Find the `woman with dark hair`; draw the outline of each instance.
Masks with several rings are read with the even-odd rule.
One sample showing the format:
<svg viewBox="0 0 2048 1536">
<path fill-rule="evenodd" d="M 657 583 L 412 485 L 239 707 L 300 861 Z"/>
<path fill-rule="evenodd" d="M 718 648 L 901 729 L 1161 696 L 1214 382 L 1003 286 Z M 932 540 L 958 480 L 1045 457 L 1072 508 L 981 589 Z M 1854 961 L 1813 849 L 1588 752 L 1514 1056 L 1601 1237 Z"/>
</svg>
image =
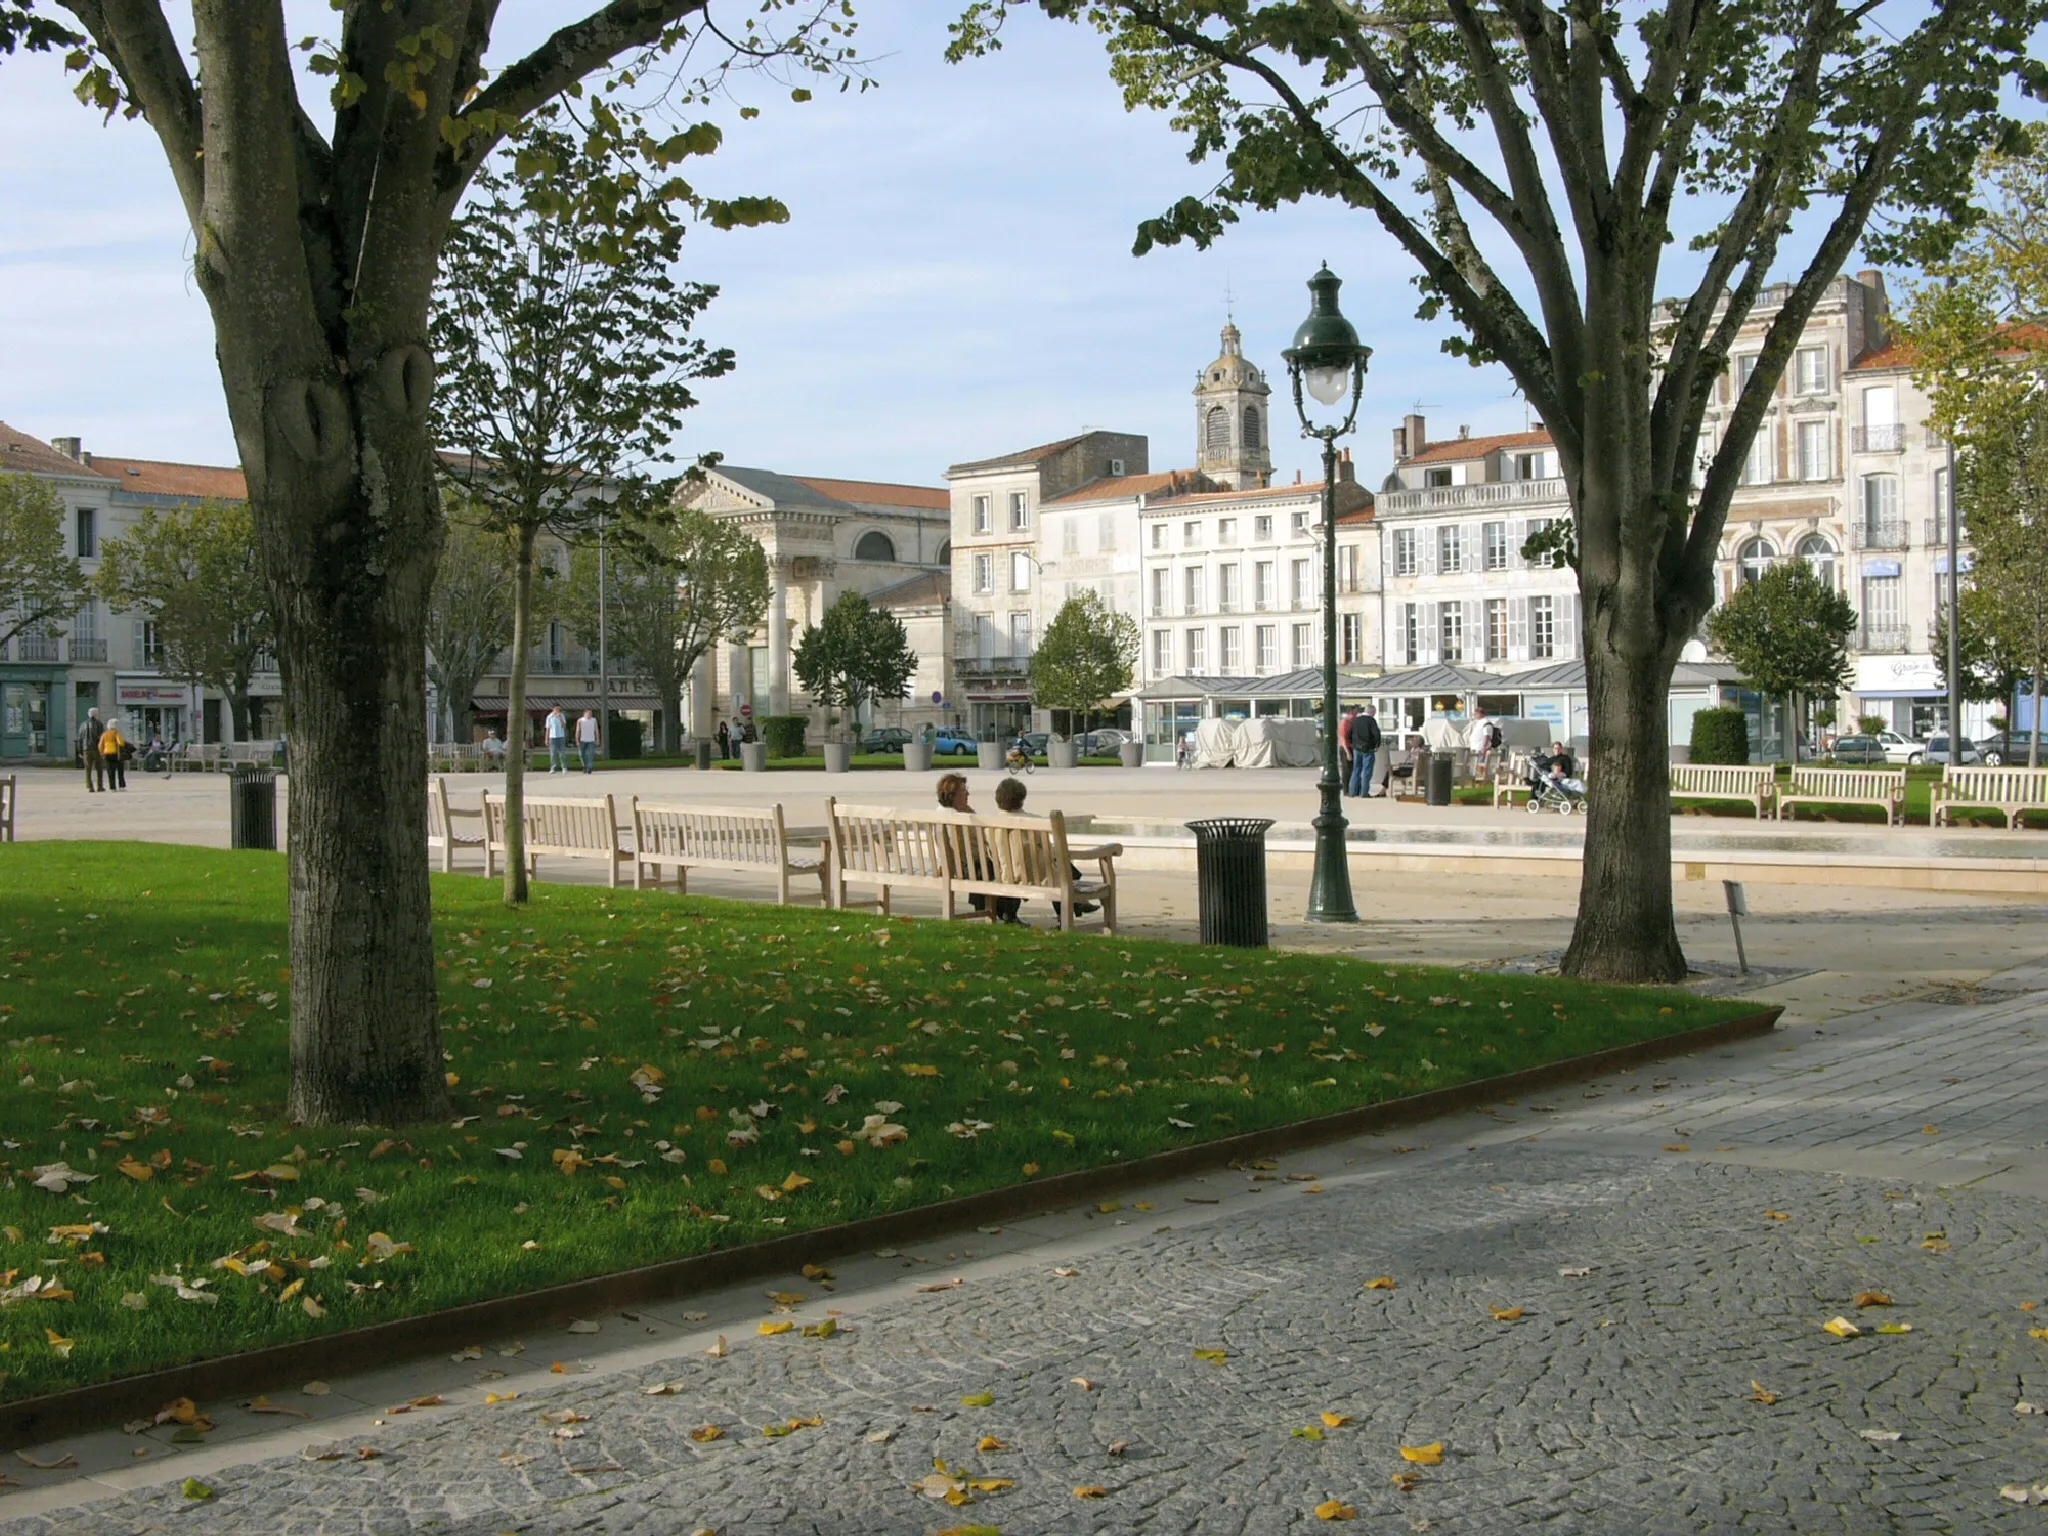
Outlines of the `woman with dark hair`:
<svg viewBox="0 0 2048 1536">
<path fill-rule="evenodd" d="M 964 815 L 973 815 L 968 785 L 963 774 L 952 772 L 941 776 L 936 785 L 937 800 L 940 808 Z M 993 915 L 996 921 L 1017 924 L 1021 923 L 1017 913 L 1022 904 L 1020 900 L 1000 897 L 994 901 Z M 970 906 L 977 912 L 989 910 L 989 898 L 983 894 L 969 893 Z"/>
</svg>

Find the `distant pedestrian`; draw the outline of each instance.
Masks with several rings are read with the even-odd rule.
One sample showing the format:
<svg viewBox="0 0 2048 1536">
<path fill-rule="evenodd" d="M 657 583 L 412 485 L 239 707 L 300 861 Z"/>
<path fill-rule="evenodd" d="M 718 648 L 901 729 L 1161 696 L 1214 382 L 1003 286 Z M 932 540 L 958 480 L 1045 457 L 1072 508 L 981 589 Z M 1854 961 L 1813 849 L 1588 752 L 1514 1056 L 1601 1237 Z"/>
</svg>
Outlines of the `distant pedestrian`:
<svg viewBox="0 0 2048 1536">
<path fill-rule="evenodd" d="M 719 720 L 715 736 L 721 759 L 730 761 L 732 757 L 732 739 L 728 724 L 723 720 Z"/>
<path fill-rule="evenodd" d="M 105 774 L 100 743 L 104 730 L 98 711 L 96 707 L 90 709 L 79 730 L 78 745 L 83 763 L 88 792 L 98 792 L 106 785 Z"/>
<path fill-rule="evenodd" d="M 126 790 L 125 763 L 128 744 L 117 723 L 108 722 L 99 740 L 99 755 L 103 762 L 107 790 Z"/>
<path fill-rule="evenodd" d="M 577 741 L 584 773 L 591 774 L 594 770 L 599 740 L 599 725 L 593 710 L 586 709 L 577 722 Z"/>
<path fill-rule="evenodd" d="M 1348 726 L 1351 750 L 1351 770 L 1348 793 L 1356 797 L 1371 796 L 1377 754 L 1382 744 L 1382 732 L 1376 719 L 1375 706 L 1368 704 L 1351 718 Z"/>
<path fill-rule="evenodd" d="M 550 755 L 549 774 L 566 773 L 566 757 L 568 741 L 568 725 L 566 714 L 557 704 L 546 718 L 545 732 Z"/>
<path fill-rule="evenodd" d="M 1488 717 L 1483 708 L 1475 708 L 1473 718 L 1466 730 L 1466 744 L 1473 757 L 1475 771 L 1483 771 L 1489 762 L 1491 755 L 1501 744 L 1501 729 L 1497 722 Z"/>
<path fill-rule="evenodd" d="M 1352 776 L 1351 726 L 1359 710 L 1355 706 L 1345 706 L 1341 713 L 1337 733 L 1339 752 L 1339 785 L 1349 786 Z"/>
</svg>

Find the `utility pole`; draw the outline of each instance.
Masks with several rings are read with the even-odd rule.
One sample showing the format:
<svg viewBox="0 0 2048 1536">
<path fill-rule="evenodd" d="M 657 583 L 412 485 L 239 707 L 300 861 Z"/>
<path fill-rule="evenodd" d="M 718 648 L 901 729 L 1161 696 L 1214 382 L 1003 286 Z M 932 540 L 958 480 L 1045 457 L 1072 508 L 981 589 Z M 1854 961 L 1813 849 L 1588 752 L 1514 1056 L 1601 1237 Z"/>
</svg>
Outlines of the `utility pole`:
<svg viewBox="0 0 2048 1536">
<path fill-rule="evenodd" d="M 598 558 L 599 634 L 599 756 L 609 760 L 609 686 L 607 640 L 607 591 L 606 518 L 601 511 L 598 524 L 599 541 Z"/>
<path fill-rule="evenodd" d="M 1946 464 L 1946 509 L 1947 583 L 1946 667 L 1948 691 L 1950 763 L 1961 762 L 1961 738 L 1963 683 L 1960 673 L 1959 546 L 1958 509 L 1955 448 L 1952 439 L 1947 443 Z"/>
</svg>

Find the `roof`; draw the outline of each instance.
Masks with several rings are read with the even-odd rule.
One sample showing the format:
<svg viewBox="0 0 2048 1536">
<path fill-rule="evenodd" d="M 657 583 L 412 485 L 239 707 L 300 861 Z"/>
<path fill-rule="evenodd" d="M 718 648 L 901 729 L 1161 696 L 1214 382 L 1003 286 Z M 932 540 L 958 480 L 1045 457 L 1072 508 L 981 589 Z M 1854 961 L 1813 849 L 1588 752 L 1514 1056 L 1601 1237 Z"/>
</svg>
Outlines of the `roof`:
<svg viewBox="0 0 2048 1536">
<path fill-rule="evenodd" d="M 1198 470 L 1171 470 L 1158 473 L 1101 478 L 1049 500 L 1044 505 L 1128 499 L 1141 495 L 1152 497 L 1171 497 L 1217 490 L 1215 483 Z"/>
<path fill-rule="evenodd" d="M 1436 663 L 1384 674 L 1371 680 L 1371 690 L 1381 694 L 1459 692 L 1495 687 L 1506 681 L 1501 674 L 1447 664 Z"/>
<path fill-rule="evenodd" d="M 944 488 L 808 476 L 789 477 L 828 497 L 851 503 L 912 507 L 950 512 L 950 492 Z"/>
<path fill-rule="evenodd" d="M 903 581 L 867 594 L 870 605 L 880 608 L 906 608 L 943 604 L 950 599 L 951 574 L 945 571 L 933 571 L 919 574 Z"/>
<path fill-rule="evenodd" d="M 135 494 L 204 498 L 239 501 L 247 499 L 246 478 L 239 467 L 210 466 L 135 459 L 117 459 L 95 454 L 91 468 L 115 478 L 122 490 Z"/>
<path fill-rule="evenodd" d="M 722 478 L 750 493 L 765 499 L 777 508 L 808 508 L 833 511 L 853 511 L 851 504 L 809 482 L 764 469 L 722 464 L 709 472 L 713 478 Z"/>
<path fill-rule="evenodd" d="M 1850 365 L 1849 372 L 1882 371 L 1902 371 L 1915 368 L 1917 361 L 1910 344 L 1902 340 L 1894 339 Z M 2015 322 L 2000 327 L 2001 333 L 2013 338 L 2013 353 L 2048 351 L 2048 327 L 2030 322 Z"/>
<path fill-rule="evenodd" d="M 1547 430 L 1480 437 L 1461 438 L 1426 444 L 1420 451 L 1398 462 L 1403 466 L 1419 464 L 1457 462 L 1480 458 L 1495 451 L 1552 446 L 1554 441 Z"/>
<path fill-rule="evenodd" d="M 1073 447 L 1090 434 L 1082 433 L 1065 439 L 1031 448 L 978 461 L 963 462 L 950 466 L 947 472 L 948 477 L 958 474 L 977 472 L 1017 464 L 1035 464 Z"/>
<path fill-rule="evenodd" d="M 1318 481 L 1243 490 L 1225 490 L 1195 494 L 1184 499 L 1190 503 L 1211 504 L 1224 501 L 1270 500 L 1320 496 L 1323 490 L 1323 483 Z M 1343 481 L 1340 476 L 1339 486 L 1340 494 L 1348 484 L 1355 486 L 1357 482 Z M 1364 491 L 1369 504 L 1372 493 Z M 1346 514 L 1340 513 L 1340 522 Z"/>
<path fill-rule="evenodd" d="M 1143 690 L 1142 697 L 1157 699 L 1194 695 L 1232 697 L 1321 695 L 1324 685 L 1324 674 L 1320 668 L 1303 668 L 1284 673 L 1264 676 L 1206 675 L 1184 675 L 1161 680 Z M 1358 680 L 1340 676 L 1340 691 L 1356 691 Z"/>
<path fill-rule="evenodd" d="M 0 422 L 0 471 L 83 477 L 105 477 L 101 469 L 83 464 L 42 441 Z"/>
</svg>

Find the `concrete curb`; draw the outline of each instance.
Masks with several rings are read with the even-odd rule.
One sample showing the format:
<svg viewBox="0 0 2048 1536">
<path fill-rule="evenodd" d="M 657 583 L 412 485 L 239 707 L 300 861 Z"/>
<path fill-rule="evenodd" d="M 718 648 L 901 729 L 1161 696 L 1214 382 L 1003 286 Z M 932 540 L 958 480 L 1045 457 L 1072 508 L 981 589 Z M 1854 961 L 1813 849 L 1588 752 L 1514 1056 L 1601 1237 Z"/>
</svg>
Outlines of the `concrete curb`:
<svg viewBox="0 0 2048 1536">
<path fill-rule="evenodd" d="M 1624 1045 L 1511 1073 L 1103 1166 L 837 1225 L 310 1339 L 200 1361 L 0 1405 L 0 1449 L 23 1448 L 155 1413 L 169 1400 L 253 1395 L 319 1377 L 375 1369 L 466 1343 L 527 1331 L 573 1318 L 730 1285 L 876 1246 L 908 1246 L 960 1229 L 1031 1216 L 1124 1190 L 1477 1107 L 1488 1102 L 1769 1033 L 1784 1010 L 1774 1007 L 1715 1025 Z"/>
</svg>

